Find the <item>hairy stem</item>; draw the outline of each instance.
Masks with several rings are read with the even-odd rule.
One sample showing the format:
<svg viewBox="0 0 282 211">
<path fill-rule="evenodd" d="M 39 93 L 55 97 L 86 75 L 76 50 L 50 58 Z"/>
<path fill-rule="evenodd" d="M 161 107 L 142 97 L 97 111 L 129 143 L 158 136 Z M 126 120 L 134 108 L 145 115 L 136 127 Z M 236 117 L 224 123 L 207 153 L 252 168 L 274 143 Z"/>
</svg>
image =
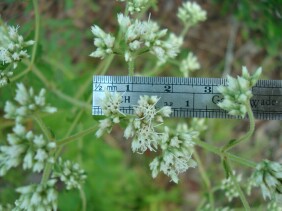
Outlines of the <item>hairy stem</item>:
<svg viewBox="0 0 282 211">
<path fill-rule="evenodd" d="M 215 154 L 216 154 L 221 157 L 222 155 L 222 151 L 221 149 L 216 147 L 212 145 L 202 141 L 198 139 L 194 139 L 196 140 L 193 140 L 198 146 L 206 150 Z M 256 167 L 256 163 L 241 157 L 239 157 L 230 153 L 226 153 L 226 157 L 227 155 L 229 159 L 233 161 L 249 167 L 254 168 Z"/>
<path fill-rule="evenodd" d="M 225 152 L 229 151 L 232 148 L 241 142 L 242 142 L 249 139 L 252 135 L 254 133 L 255 127 L 255 120 L 251 107 L 250 102 L 248 102 L 247 107 L 247 112 L 250 124 L 250 125 L 249 129 L 247 133 L 241 137 L 235 140 L 230 142 L 223 147 L 222 150 Z"/>
<path fill-rule="evenodd" d="M 49 81 L 42 73 L 35 64 L 34 66 L 33 64 L 32 69 L 34 74 L 43 82 L 46 87 L 47 88 L 51 91 L 56 95 L 67 102 L 73 105 L 81 108 L 90 109 L 91 107 L 90 105 L 84 102 L 78 100 L 68 95 L 67 95 L 61 91 L 57 89 L 54 83 Z M 25 64 L 29 64 L 29 61 L 24 61 Z"/>
<path fill-rule="evenodd" d="M 94 132 L 98 129 L 98 125 L 96 123 L 96 125 L 87 129 L 83 131 L 68 137 L 60 140 L 58 141 L 58 145 L 59 147 L 71 142 L 76 140 L 77 139 L 89 134 Z"/>
</svg>

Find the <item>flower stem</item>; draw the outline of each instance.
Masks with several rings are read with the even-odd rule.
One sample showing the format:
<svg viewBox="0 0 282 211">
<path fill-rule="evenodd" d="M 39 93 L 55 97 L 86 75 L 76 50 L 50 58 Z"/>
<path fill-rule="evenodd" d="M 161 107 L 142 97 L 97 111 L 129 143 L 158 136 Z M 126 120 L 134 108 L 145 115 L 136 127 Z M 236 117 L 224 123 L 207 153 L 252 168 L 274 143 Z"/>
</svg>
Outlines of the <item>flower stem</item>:
<svg viewBox="0 0 282 211">
<path fill-rule="evenodd" d="M 30 65 L 30 69 L 32 69 L 32 66 L 34 63 L 37 49 L 39 37 L 40 21 L 40 15 L 39 11 L 38 4 L 37 0 L 33 0 L 33 3 L 35 15 L 35 34 L 34 41 L 35 41 L 32 51 L 32 56 Z"/>
<path fill-rule="evenodd" d="M 85 193 L 82 187 L 79 188 L 79 189 L 81 201 L 82 201 L 82 211 L 86 211 L 87 206 L 87 202 Z"/>
<path fill-rule="evenodd" d="M 41 129 L 43 133 L 46 137 L 48 140 L 49 141 L 53 140 L 52 136 L 49 130 L 43 121 L 38 115 L 34 114 L 32 116 L 33 118 L 37 123 Z"/>
<path fill-rule="evenodd" d="M 32 49 L 32 54 L 31 61 L 26 69 L 17 75 L 13 77 L 12 77 L 10 81 L 13 82 L 20 78 L 26 74 L 31 71 L 34 64 L 36 54 L 38 45 L 39 38 L 40 26 L 40 15 L 38 6 L 38 2 L 37 0 L 33 0 L 33 4 L 35 16 L 35 29 L 34 40 L 35 42 Z"/>
<path fill-rule="evenodd" d="M 214 199 L 213 192 L 211 187 L 211 183 L 204 168 L 203 164 L 197 151 L 195 150 L 193 154 L 194 157 L 197 162 L 199 169 L 199 171 L 203 181 L 204 182 L 208 192 L 209 202 L 209 203 L 211 206 L 211 210 L 214 210 Z"/>
<path fill-rule="evenodd" d="M 255 128 L 255 120 L 251 107 L 250 102 L 248 102 L 247 107 L 247 112 L 250 124 L 249 130 L 246 134 L 239 138 L 231 141 L 222 148 L 223 151 L 226 152 L 228 151 L 236 145 L 243 141 L 247 140 L 251 137 L 254 132 Z"/>
<path fill-rule="evenodd" d="M 193 141 L 200 147 L 206 150 L 218 155 L 218 156 L 222 156 L 222 151 L 218 148 L 212 145 L 202 141 L 198 139 L 194 139 Z M 227 155 L 229 159 L 233 161 L 249 167 L 254 168 L 256 167 L 256 163 L 253 162 L 244 158 L 240 157 L 237 156 L 230 153 L 226 153 L 226 157 Z"/>
<path fill-rule="evenodd" d="M 249 203 L 248 202 L 245 196 L 245 195 L 242 190 L 239 183 L 238 182 L 232 170 L 231 165 L 229 161 L 228 156 L 224 158 L 229 172 L 229 174 L 235 186 L 236 187 L 239 194 L 239 196 L 245 209 L 245 210 L 249 211 L 250 209 Z"/>
<path fill-rule="evenodd" d="M 49 81 L 42 73 L 37 67 L 36 65 L 33 65 L 32 68 L 34 74 L 43 82 L 46 87 L 47 88 L 51 91 L 56 95 L 67 102 L 71 103 L 71 104 L 81 108 L 90 109 L 91 107 L 89 104 L 85 103 L 67 95 L 61 91 L 57 89 L 54 83 L 50 82 Z M 25 64 L 30 64 L 29 61 L 24 61 Z"/>
<path fill-rule="evenodd" d="M 92 133 L 97 130 L 98 126 L 97 123 L 96 125 L 87 129 L 83 131 L 68 137 L 63 139 L 59 140 L 57 145 L 59 146 L 59 147 L 71 142 L 75 140 L 91 133 Z"/>
<path fill-rule="evenodd" d="M 186 34 L 190 27 L 190 25 L 189 24 L 185 24 L 184 28 L 183 29 L 180 34 L 180 37 L 184 38 Z"/>
</svg>

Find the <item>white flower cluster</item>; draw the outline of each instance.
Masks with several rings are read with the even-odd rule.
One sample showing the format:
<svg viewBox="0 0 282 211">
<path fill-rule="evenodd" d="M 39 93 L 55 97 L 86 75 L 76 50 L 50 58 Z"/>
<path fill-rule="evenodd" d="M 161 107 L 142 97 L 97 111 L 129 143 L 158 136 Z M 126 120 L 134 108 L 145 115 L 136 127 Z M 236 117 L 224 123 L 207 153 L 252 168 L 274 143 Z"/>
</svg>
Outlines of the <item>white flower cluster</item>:
<svg viewBox="0 0 282 211">
<path fill-rule="evenodd" d="M 252 186 L 259 187 L 261 188 L 262 194 L 264 199 L 268 198 L 271 199 L 276 199 L 277 203 L 282 197 L 282 166 L 280 163 L 268 161 L 269 160 L 265 160 L 258 164 L 257 164 L 255 172 L 252 174 L 250 182 Z"/>
<path fill-rule="evenodd" d="M 183 4 L 178 10 L 177 17 L 182 21 L 184 25 L 191 26 L 192 26 L 198 23 L 198 22 L 206 20 L 206 11 L 203 10 L 197 3 L 188 1 L 184 3 Z"/>
<path fill-rule="evenodd" d="M 24 210 L 29 211 L 56 211 L 57 209 L 57 203 L 58 193 L 55 188 L 54 185 L 55 187 L 56 180 L 55 179 L 51 179 L 45 184 L 40 184 L 36 185 L 34 184 L 18 188 L 17 187 L 17 191 L 21 194 L 19 198 L 20 199 L 17 199 L 15 203 L 16 207 L 12 210 L 15 211 L 20 211 Z"/>
<path fill-rule="evenodd" d="M 95 51 L 90 54 L 91 57 L 102 58 L 102 59 L 107 55 L 109 55 L 113 53 L 113 49 L 115 40 L 115 38 L 109 34 L 105 33 L 101 28 L 96 25 L 95 25 L 91 27 L 91 30 L 94 35 L 94 44 L 97 48 Z"/>
<path fill-rule="evenodd" d="M 127 0 L 126 3 L 127 1 L 127 5 L 128 11 L 131 13 L 129 14 L 133 14 L 137 12 L 141 12 L 142 10 L 146 8 L 146 6 L 149 6 L 150 2 L 150 0 Z M 124 2 L 125 0 L 120 0 L 118 1 Z"/>
<path fill-rule="evenodd" d="M 39 110 L 40 111 L 49 113 L 53 113 L 57 111 L 56 107 L 47 106 L 45 100 L 45 96 L 46 90 L 42 88 L 38 95 L 35 95 L 34 92 L 33 88 L 27 89 L 22 83 L 18 83 L 17 86 L 16 94 L 15 98 L 14 98 L 18 105 L 16 105 L 13 103 L 9 101 L 6 102 L 4 110 L 6 114 L 5 115 L 4 117 L 10 119 L 15 119 L 17 123 L 18 122 L 22 122 L 23 118 L 32 113 Z"/>
<path fill-rule="evenodd" d="M 197 58 L 194 54 L 190 52 L 187 57 L 187 58 L 181 61 L 180 66 L 180 70 L 183 74 L 184 77 L 189 77 L 189 73 L 194 71 L 200 68 L 200 65 Z"/>
<path fill-rule="evenodd" d="M 0 71 L 0 87 L 4 87 L 5 86 L 9 83 L 10 79 L 13 75 L 13 72 L 11 71 L 6 71 L 8 72 L 1 70 Z"/>
<path fill-rule="evenodd" d="M 122 101 L 122 97 L 119 93 L 115 92 L 113 94 L 109 93 L 111 92 L 105 91 L 105 96 L 101 101 L 100 105 L 102 109 L 105 116 L 107 116 L 107 118 L 100 120 L 99 129 L 96 133 L 97 138 L 98 137 L 101 137 L 107 130 L 108 134 L 111 130 L 113 123 L 119 123 L 120 121 L 120 116 L 123 115 L 119 110 L 120 105 Z"/>
<path fill-rule="evenodd" d="M 156 126 L 155 123 L 159 124 L 163 122 L 163 117 L 168 117 L 171 113 L 171 107 L 165 106 L 158 111 L 155 106 L 159 99 L 157 96 L 150 96 L 144 95 L 146 96 L 140 96 L 140 99 L 138 101 L 138 106 L 134 108 L 135 112 L 135 117 L 131 119 L 131 120 L 126 128 L 124 133 L 124 137 L 128 139 L 128 138 L 133 137 L 132 146 L 132 151 L 137 152 L 144 153 L 148 149 L 153 152 L 157 147 L 160 136 L 155 132 L 154 127 Z"/>
<path fill-rule="evenodd" d="M 172 58 L 176 57 L 180 50 L 179 49 L 183 42 L 182 38 L 178 38 L 172 33 L 166 41 L 161 40 L 167 33 L 167 29 L 160 30 L 158 24 L 150 20 L 146 21 L 132 20 L 129 17 L 122 14 L 118 14 L 118 22 L 121 30 L 123 34 L 124 41 L 126 45 L 125 54 L 125 59 L 127 62 L 132 61 L 134 57 L 138 55 L 139 52 L 145 51 L 149 51 L 153 54 L 159 59 L 161 63 L 164 63 L 168 58 Z"/>
<path fill-rule="evenodd" d="M 23 36 L 22 36 L 18 34 L 18 29 L 19 27 L 8 26 L 4 24 L 0 26 L 0 61 L 4 64 L 12 64 L 12 68 L 7 68 L 3 70 L 0 69 L 0 87 L 2 87 L 6 86 L 9 82 L 13 74 L 13 69 L 15 69 L 16 68 L 19 61 L 24 58 L 28 58 L 29 56 L 26 49 L 25 48 L 29 46 L 34 44 L 34 41 L 30 40 L 25 42 Z"/>
<path fill-rule="evenodd" d="M 251 89 L 256 83 L 257 82 L 262 71 L 259 67 L 251 77 L 246 67 L 242 67 L 242 77 L 232 78 L 231 76 L 227 76 L 228 86 L 220 86 L 218 87 L 218 91 L 223 94 L 224 98 L 225 99 L 217 104 L 219 107 L 228 111 L 230 115 L 239 115 L 243 117 L 244 117 L 247 111 L 247 106 L 252 95 Z"/>
<path fill-rule="evenodd" d="M 177 126 L 176 132 L 169 131 L 168 127 L 165 127 L 165 131 L 162 135 L 160 139 L 161 141 L 160 146 L 161 144 L 162 154 L 154 159 L 150 164 L 150 168 L 152 171 L 152 175 L 154 179 L 160 171 L 170 177 L 176 183 L 178 183 L 178 174 L 185 172 L 189 168 L 193 168 L 197 166 L 197 163 L 192 159 L 192 155 L 194 150 L 194 144 L 193 139 L 197 137 L 198 133 L 194 131 L 188 130 L 187 124 L 181 124 Z"/>
<path fill-rule="evenodd" d="M 239 193 L 230 175 L 229 177 L 224 179 L 223 181 L 222 179 L 221 185 L 221 189 L 224 191 L 225 195 L 230 203 L 230 200 L 231 202 L 233 198 L 239 197 Z M 235 176 L 236 180 L 238 183 L 241 182 L 242 178 L 242 175 L 240 174 Z M 234 170 L 233 173 L 234 175 Z"/>
<path fill-rule="evenodd" d="M 191 124 L 190 125 L 192 126 L 190 126 L 192 130 L 196 131 L 200 134 L 206 130 L 207 130 L 206 119 L 202 118 L 192 118 Z"/>
<path fill-rule="evenodd" d="M 82 169 L 81 168 L 78 163 L 74 163 L 68 160 L 67 161 L 63 161 L 60 157 L 57 164 L 58 166 L 57 170 L 55 167 L 52 178 L 53 177 L 58 177 L 61 181 L 65 183 L 67 191 L 68 190 L 76 188 L 80 189 L 82 182 L 83 184 L 87 177 L 84 170 Z"/>
<path fill-rule="evenodd" d="M 155 130 L 156 127 L 163 123 L 165 117 L 169 117 L 172 111 L 171 107 L 167 106 L 157 109 L 156 105 L 160 99 L 156 96 L 146 96 L 140 96 L 138 103 L 134 108 L 134 114 L 129 116 L 124 116 L 124 121 L 128 123 L 123 135 L 127 139 L 132 138 L 132 142 L 131 147 L 133 152 L 143 153 L 147 150 L 154 151 L 160 147 L 162 151 L 160 155 L 151 162 L 150 167 L 152 171 L 152 175 L 155 179 L 159 172 L 162 172 L 171 178 L 174 182 L 178 183 L 178 174 L 185 172 L 188 168 L 197 166 L 196 162 L 192 158 L 193 148 L 194 144 L 193 139 L 198 138 L 199 133 L 190 128 L 189 130 L 186 124 L 179 124 L 175 132 L 170 130 L 166 126 L 163 134 Z M 118 93 L 112 94 L 107 93 L 105 97 L 101 102 L 101 106 L 106 116 L 106 119 L 100 121 L 99 130 L 95 133 L 98 137 L 106 130 L 110 131 L 113 123 L 118 123 L 119 121 L 120 114 L 118 109 L 121 102 L 121 97 Z M 205 129 L 203 121 L 196 120 L 193 124 L 195 128 L 199 128 Z"/>
<path fill-rule="evenodd" d="M 45 140 L 42 135 L 34 135 L 32 131 L 27 132 L 25 127 L 17 123 L 13 129 L 13 133 L 7 135 L 7 139 L 8 145 L 0 146 L 0 176 L 5 175 L 11 168 L 19 166 L 22 162 L 23 169 L 32 169 L 33 172 L 41 172 L 48 161 L 49 162 L 54 162 L 53 158 L 49 156 L 50 151 L 54 150 L 56 146 L 56 142 L 49 142 Z"/>
</svg>

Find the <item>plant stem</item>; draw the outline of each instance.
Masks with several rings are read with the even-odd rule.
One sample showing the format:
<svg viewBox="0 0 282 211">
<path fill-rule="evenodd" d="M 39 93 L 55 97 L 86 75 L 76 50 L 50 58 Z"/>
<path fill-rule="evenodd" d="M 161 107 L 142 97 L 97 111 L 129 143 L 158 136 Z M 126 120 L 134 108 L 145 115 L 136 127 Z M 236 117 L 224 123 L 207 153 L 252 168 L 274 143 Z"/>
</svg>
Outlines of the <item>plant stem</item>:
<svg viewBox="0 0 282 211">
<path fill-rule="evenodd" d="M 98 127 L 97 123 L 96 125 L 85 130 L 76 134 L 63 139 L 58 141 L 58 145 L 59 147 L 71 142 L 79 138 L 89 134 L 92 133 L 97 130 Z"/>
<path fill-rule="evenodd" d="M 196 140 L 193 140 L 198 146 L 204 149 L 220 156 L 222 156 L 222 152 L 221 149 L 216 147 L 212 145 L 202 141 L 198 139 L 194 139 Z M 256 163 L 253 162 L 244 158 L 240 157 L 237 156 L 230 153 L 226 153 L 226 156 L 228 156 L 230 160 L 234 161 L 248 167 L 254 168 L 256 167 Z"/>
<path fill-rule="evenodd" d="M 190 27 L 190 25 L 189 24 L 185 24 L 185 25 L 183 29 L 180 34 L 180 37 L 184 38 L 187 32 Z"/>
<path fill-rule="evenodd" d="M 33 118 L 37 123 L 41 129 L 43 133 L 46 137 L 48 140 L 49 141 L 53 140 L 52 136 L 49 130 L 43 121 L 38 115 L 34 114 L 32 116 Z"/>
<path fill-rule="evenodd" d="M 239 196 L 245 209 L 245 210 L 249 211 L 250 209 L 250 207 L 248 202 L 245 196 L 245 195 L 242 190 L 239 183 L 238 182 L 234 174 L 233 173 L 231 165 L 228 158 L 229 157 L 225 157 L 225 159 L 229 172 L 229 174 L 233 182 L 236 187 L 239 194 Z"/>
<path fill-rule="evenodd" d="M 81 201 L 82 201 L 82 211 L 86 211 L 87 206 L 87 202 L 85 193 L 82 187 L 79 188 L 79 189 Z"/>
<path fill-rule="evenodd" d="M 202 178 L 203 182 L 204 182 L 208 192 L 209 202 L 211 206 L 211 210 L 214 210 L 214 198 L 211 186 L 211 183 L 204 168 L 203 164 L 197 151 L 195 150 L 193 154 L 194 157 L 198 164 L 200 174 Z"/>
<path fill-rule="evenodd" d="M 67 102 L 71 103 L 71 104 L 81 108 L 90 109 L 91 107 L 90 105 L 76 99 L 67 95 L 56 88 L 55 84 L 53 82 L 49 82 L 49 81 L 42 73 L 37 67 L 36 65 L 33 65 L 32 68 L 34 74 L 43 82 L 46 87 L 47 88 L 59 97 Z M 29 61 L 24 61 L 25 64 L 29 64 Z"/>
<path fill-rule="evenodd" d="M 247 112 L 250 124 L 250 125 L 249 129 L 247 133 L 241 137 L 231 142 L 230 142 L 223 147 L 222 150 L 225 152 L 229 151 L 232 148 L 236 145 L 243 141 L 247 140 L 251 137 L 254 132 L 255 128 L 255 120 L 251 107 L 250 102 L 248 102 L 247 107 Z"/>
<path fill-rule="evenodd" d="M 40 15 L 39 11 L 38 4 L 37 0 L 33 0 L 33 3 L 35 15 L 35 36 L 34 41 L 35 41 L 32 51 L 32 56 L 30 65 L 30 69 L 32 69 L 32 66 L 34 63 L 37 49 L 39 37 L 40 21 Z"/>
<path fill-rule="evenodd" d="M 37 0 L 33 0 L 33 4 L 35 16 L 35 29 L 34 40 L 35 42 L 32 49 L 32 54 L 31 61 L 26 69 L 17 75 L 13 77 L 12 77 L 10 81 L 13 82 L 20 78 L 26 74 L 31 71 L 34 64 L 36 54 L 38 45 L 40 28 L 40 15 L 39 11 L 38 4 Z"/>
</svg>

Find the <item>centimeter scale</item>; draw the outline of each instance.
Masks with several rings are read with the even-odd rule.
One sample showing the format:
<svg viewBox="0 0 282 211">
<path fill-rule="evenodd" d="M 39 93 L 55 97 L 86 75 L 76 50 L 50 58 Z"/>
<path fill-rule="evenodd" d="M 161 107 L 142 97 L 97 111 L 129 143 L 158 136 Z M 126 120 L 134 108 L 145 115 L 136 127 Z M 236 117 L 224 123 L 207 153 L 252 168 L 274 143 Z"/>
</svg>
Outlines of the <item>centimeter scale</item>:
<svg viewBox="0 0 282 211">
<path fill-rule="evenodd" d="M 159 97 L 160 99 L 156 105 L 157 109 L 163 106 L 170 106 L 172 109 L 171 117 L 187 117 L 210 118 L 240 118 L 242 117 L 229 115 L 225 110 L 221 109 L 216 104 L 222 100 L 223 100 L 223 96 L 216 90 L 219 85 L 227 85 L 227 79 L 211 78 L 191 78 L 169 77 L 154 77 L 132 76 L 93 76 L 93 100 L 92 115 L 103 115 L 103 112 L 100 106 L 100 102 L 104 97 L 106 90 L 110 92 L 119 92 L 122 96 L 122 103 L 120 107 L 120 111 L 126 114 L 133 114 L 135 107 L 140 96 L 145 95 L 153 96 L 154 95 Z M 282 120 L 282 80 L 259 80 L 256 85 L 252 88 L 253 97 L 250 101 L 254 115 L 257 119 L 276 120 Z"/>
</svg>

